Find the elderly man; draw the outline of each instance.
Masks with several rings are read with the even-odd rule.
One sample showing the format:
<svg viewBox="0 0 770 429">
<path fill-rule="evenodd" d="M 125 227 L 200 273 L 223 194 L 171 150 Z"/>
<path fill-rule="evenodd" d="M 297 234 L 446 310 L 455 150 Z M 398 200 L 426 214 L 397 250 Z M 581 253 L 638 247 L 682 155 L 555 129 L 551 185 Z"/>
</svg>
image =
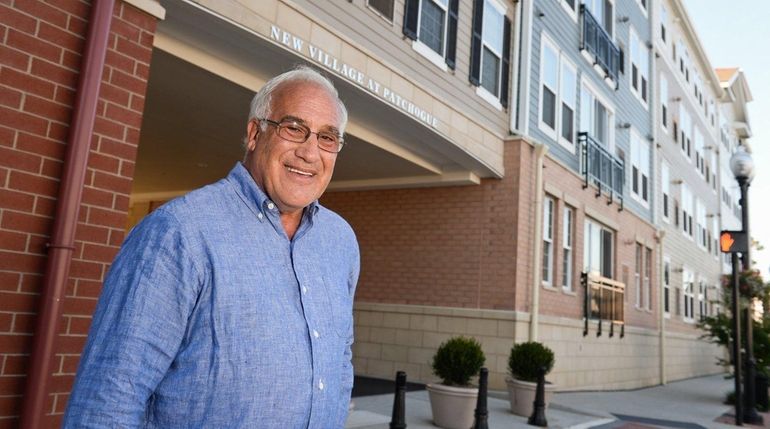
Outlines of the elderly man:
<svg viewBox="0 0 770 429">
<path fill-rule="evenodd" d="M 165 204 L 148 216 L 129 234 L 106 279 L 65 416 L 64 427 L 253 428 L 342 428 L 346 419 L 353 379 L 351 360 L 353 295 L 359 272 L 359 251 L 353 231 L 342 218 L 317 203 L 330 181 L 338 153 L 342 147 L 347 112 L 331 82 L 310 68 L 299 68 L 271 79 L 253 99 L 247 128 L 246 157 L 224 179 Z"/>
</svg>

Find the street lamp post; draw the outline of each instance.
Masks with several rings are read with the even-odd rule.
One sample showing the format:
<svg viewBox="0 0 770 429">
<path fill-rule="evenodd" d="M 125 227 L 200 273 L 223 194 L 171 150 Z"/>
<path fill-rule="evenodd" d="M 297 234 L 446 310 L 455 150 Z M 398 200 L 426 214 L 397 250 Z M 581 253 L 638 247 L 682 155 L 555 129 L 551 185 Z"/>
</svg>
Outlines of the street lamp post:
<svg viewBox="0 0 770 429">
<path fill-rule="evenodd" d="M 749 244 L 746 252 L 742 253 L 743 270 L 748 271 L 751 267 L 750 249 L 751 243 L 749 224 L 748 187 L 755 174 L 753 159 L 743 146 L 739 146 L 738 150 L 733 154 L 730 160 L 730 167 L 739 185 L 741 194 L 742 230 L 748 238 Z M 745 397 L 744 421 L 751 424 L 762 423 L 762 418 L 756 411 L 755 383 L 756 371 L 756 363 L 753 351 L 752 314 L 753 300 L 749 295 L 746 322 L 746 367 L 744 385 Z M 741 317 L 736 313 L 734 317 Z"/>
</svg>

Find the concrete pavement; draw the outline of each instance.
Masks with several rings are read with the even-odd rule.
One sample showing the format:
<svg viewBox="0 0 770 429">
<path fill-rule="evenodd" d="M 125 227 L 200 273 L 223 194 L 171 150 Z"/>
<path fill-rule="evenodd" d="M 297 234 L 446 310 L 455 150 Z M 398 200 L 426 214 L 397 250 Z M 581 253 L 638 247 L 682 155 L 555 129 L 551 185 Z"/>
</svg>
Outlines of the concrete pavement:
<svg viewBox="0 0 770 429">
<path fill-rule="evenodd" d="M 732 390 L 732 380 L 726 379 L 722 374 L 673 382 L 666 385 L 628 391 L 557 393 L 546 414 L 550 428 L 571 428 L 575 429 L 592 428 L 654 428 L 719 429 L 735 427 L 715 420 L 733 408 L 722 403 L 727 392 Z M 353 398 L 354 408 L 350 415 L 346 428 L 373 429 L 387 429 L 392 410 L 393 393 Z M 510 414 L 506 392 L 489 392 L 489 428 L 533 428 L 526 423 L 527 418 Z M 408 428 L 413 429 L 433 428 L 430 406 L 427 391 L 413 391 L 406 394 L 406 416 Z"/>
</svg>

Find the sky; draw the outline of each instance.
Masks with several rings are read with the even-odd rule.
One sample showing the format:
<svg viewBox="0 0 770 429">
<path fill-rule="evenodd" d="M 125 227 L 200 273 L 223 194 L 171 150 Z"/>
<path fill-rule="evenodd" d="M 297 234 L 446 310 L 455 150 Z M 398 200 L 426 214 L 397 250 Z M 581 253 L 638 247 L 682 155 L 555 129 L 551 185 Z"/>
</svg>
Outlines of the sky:
<svg viewBox="0 0 770 429">
<path fill-rule="evenodd" d="M 766 281 L 770 280 L 770 196 L 770 25 L 770 1 L 764 0 L 682 0 L 713 67 L 717 68 L 740 67 L 744 72 L 754 100 L 748 104 L 749 120 L 753 135 L 749 140 L 755 165 L 756 175 L 749 189 L 750 228 L 751 236 L 766 248 L 761 251 L 754 250 L 751 256 L 755 263 L 754 268 L 759 270 Z"/>
</svg>

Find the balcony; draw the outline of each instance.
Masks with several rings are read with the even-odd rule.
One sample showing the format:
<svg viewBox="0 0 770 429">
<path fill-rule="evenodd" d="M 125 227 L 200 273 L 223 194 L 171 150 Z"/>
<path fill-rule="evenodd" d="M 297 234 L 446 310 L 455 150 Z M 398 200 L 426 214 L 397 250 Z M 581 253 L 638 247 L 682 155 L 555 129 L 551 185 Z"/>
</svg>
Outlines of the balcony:
<svg viewBox="0 0 770 429">
<path fill-rule="evenodd" d="M 584 5 L 580 6 L 582 21 L 582 33 L 581 48 L 593 55 L 595 64 L 599 65 L 610 78 L 617 84 L 620 61 L 620 50 L 613 42 L 611 37 L 602 26 Z"/>
<path fill-rule="evenodd" d="M 624 315 L 625 285 L 620 282 L 600 276 L 597 272 L 581 274 L 581 282 L 585 289 L 584 302 L 584 311 L 585 323 L 583 335 L 588 335 L 589 329 L 589 319 L 598 320 L 597 331 L 596 336 L 602 336 L 602 325 L 603 321 L 609 322 L 609 337 L 613 337 L 615 332 L 615 325 L 620 326 L 620 338 L 624 337 Z"/>
<path fill-rule="evenodd" d="M 623 192 L 625 172 L 624 167 L 624 161 L 611 154 L 602 144 L 598 142 L 586 132 L 580 132 L 578 136 L 581 158 L 581 173 L 584 178 L 584 189 L 592 185 L 598 186 L 596 196 L 599 197 L 604 193 L 609 196 L 608 205 L 616 201 L 620 204 L 618 211 L 623 210 Z"/>
</svg>

